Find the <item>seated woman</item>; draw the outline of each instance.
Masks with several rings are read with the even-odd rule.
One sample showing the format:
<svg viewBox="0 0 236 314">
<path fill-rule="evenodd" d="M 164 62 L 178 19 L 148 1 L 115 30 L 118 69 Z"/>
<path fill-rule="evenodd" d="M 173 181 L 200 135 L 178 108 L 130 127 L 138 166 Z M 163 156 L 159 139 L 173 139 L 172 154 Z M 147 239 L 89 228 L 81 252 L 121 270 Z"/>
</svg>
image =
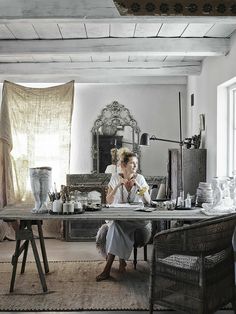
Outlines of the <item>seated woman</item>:
<svg viewBox="0 0 236 314">
<path fill-rule="evenodd" d="M 120 157 L 120 165 L 122 170 L 122 174 L 114 174 L 111 178 L 108 187 L 108 191 L 106 199 L 108 204 L 140 202 L 150 203 L 150 197 L 147 184 L 145 178 L 141 175 L 136 173 L 138 165 L 137 155 L 135 153 L 125 151 Z M 134 233 L 136 229 L 145 228 L 148 222 L 146 221 L 110 221 L 106 239 L 106 245 L 107 261 L 103 272 L 96 277 L 96 281 L 101 281 L 109 278 L 111 269 L 115 256 L 119 256 L 119 271 L 124 273 L 126 265 L 126 260 L 128 260 L 132 251 L 134 242 Z"/>
<path fill-rule="evenodd" d="M 108 165 L 105 170 L 105 173 L 111 173 L 112 175 L 118 173 L 118 174 L 123 172 L 122 171 L 120 164 L 120 160 L 122 155 L 126 152 L 132 152 L 126 147 L 122 147 L 118 149 L 116 148 L 112 148 L 110 151 L 112 164 Z"/>
<path fill-rule="evenodd" d="M 117 165 L 118 157 L 118 149 L 116 148 L 112 148 L 110 152 L 111 154 L 111 164 L 106 167 L 105 173 L 110 173 L 112 174 L 119 173 L 118 164 Z"/>
</svg>

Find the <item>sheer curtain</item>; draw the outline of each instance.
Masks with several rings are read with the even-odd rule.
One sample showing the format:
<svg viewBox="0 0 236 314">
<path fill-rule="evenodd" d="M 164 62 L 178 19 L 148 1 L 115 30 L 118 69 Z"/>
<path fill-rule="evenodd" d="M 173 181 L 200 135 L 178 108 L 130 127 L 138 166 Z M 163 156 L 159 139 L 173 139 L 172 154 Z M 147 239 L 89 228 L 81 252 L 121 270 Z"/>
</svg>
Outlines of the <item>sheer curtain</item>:
<svg viewBox="0 0 236 314">
<path fill-rule="evenodd" d="M 47 166 L 52 167 L 52 182 L 56 182 L 58 190 L 66 181 L 66 174 L 69 170 L 70 151 L 71 120 L 73 107 L 74 85 L 74 81 L 62 85 L 45 88 L 34 88 L 22 86 L 4 80 L 1 109 L 0 126 L 0 176 L 1 181 L 0 194 L 0 200 L 1 206 L 14 202 L 27 202 L 32 200 L 32 195 L 29 182 L 29 168 L 34 167 Z"/>
</svg>

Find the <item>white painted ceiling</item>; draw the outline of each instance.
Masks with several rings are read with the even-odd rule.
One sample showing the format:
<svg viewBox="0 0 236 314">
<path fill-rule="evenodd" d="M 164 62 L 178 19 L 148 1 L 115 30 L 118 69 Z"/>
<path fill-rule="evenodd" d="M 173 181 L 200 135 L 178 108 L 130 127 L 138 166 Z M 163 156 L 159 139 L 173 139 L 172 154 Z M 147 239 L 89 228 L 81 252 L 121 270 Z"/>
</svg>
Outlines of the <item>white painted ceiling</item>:
<svg viewBox="0 0 236 314">
<path fill-rule="evenodd" d="M 198 75 L 201 71 L 202 60 L 207 57 L 226 55 L 230 49 L 230 39 L 236 28 L 236 17 L 165 17 L 161 16 L 147 17 L 120 16 L 113 2 L 108 0 L 73 1 L 43 0 L 2 0 L 0 4 L 0 81 L 6 79 L 16 81 L 62 82 L 72 79 L 78 82 L 98 82 L 117 83 L 128 82 L 149 83 L 157 81 L 161 77 L 175 77 L 180 81 L 188 75 Z"/>
</svg>

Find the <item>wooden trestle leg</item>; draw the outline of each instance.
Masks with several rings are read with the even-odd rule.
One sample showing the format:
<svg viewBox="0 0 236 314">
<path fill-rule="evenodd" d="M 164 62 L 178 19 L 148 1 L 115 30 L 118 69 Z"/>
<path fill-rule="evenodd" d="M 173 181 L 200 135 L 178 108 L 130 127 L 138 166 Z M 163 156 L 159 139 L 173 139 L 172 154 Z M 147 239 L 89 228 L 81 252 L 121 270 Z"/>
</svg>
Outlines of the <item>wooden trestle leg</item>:
<svg viewBox="0 0 236 314">
<path fill-rule="evenodd" d="M 40 243 L 45 273 L 49 273 L 49 268 L 48 263 L 45 246 L 43 235 L 42 226 L 42 221 L 29 220 L 25 221 L 21 220 L 20 223 L 19 229 L 16 233 L 16 244 L 15 251 L 12 257 L 12 265 L 13 265 L 11 281 L 10 286 L 10 292 L 13 292 L 14 288 L 16 273 L 17 269 L 18 259 L 22 252 L 24 252 L 23 257 L 21 270 L 21 274 L 24 274 L 27 257 L 29 242 L 31 243 L 32 248 L 38 272 L 43 290 L 45 292 L 47 291 L 47 287 L 45 277 L 40 260 L 32 229 L 32 225 L 37 225 L 38 229 Z M 21 245 L 22 240 L 25 242 Z"/>
</svg>

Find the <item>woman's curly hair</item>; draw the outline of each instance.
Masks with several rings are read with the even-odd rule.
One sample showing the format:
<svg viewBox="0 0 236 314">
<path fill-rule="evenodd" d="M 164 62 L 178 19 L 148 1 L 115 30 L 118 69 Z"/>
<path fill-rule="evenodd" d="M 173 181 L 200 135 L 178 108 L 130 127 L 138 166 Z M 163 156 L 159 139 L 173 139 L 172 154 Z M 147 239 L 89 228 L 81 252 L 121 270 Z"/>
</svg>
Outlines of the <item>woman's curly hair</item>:
<svg viewBox="0 0 236 314">
<path fill-rule="evenodd" d="M 136 157 L 137 159 L 137 154 L 131 151 L 128 148 L 124 147 L 123 147 L 118 150 L 118 158 L 120 163 L 122 163 L 122 162 L 126 164 L 128 163 L 130 158 L 132 157 Z"/>
</svg>

